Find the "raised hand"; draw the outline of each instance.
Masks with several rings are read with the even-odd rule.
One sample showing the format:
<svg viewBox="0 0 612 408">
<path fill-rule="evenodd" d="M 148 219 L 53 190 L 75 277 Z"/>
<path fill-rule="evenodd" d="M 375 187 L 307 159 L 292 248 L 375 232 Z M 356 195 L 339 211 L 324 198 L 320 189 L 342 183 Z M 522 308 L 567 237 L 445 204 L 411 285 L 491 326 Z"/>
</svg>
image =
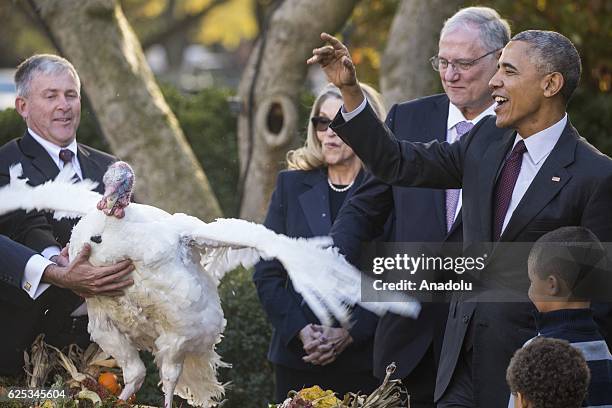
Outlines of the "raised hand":
<svg viewBox="0 0 612 408">
<path fill-rule="evenodd" d="M 322 33 L 320 38 L 330 44 L 313 50 L 313 56 L 307 60 L 307 64 L 311 65 L 317 63 L 321 66 L 329 81 L 341 89 L 346 86 L 357 86 L 356 70 L 349 53 L 347 47 L 334 37 L 326 33 Z"/>
<path fill-rule="evenodd" d="M 349 112 L 357 108 L 363 100 L 364 96 L 357 80 L 356 70 L 349 53 L 347 47 L 334 37 L 326 33 L 322 33 L 320 38 L 330 44 L 313 50 L 313 56 L 307 60 L 307 64 L 311 65 L 317 63 L 321 66 L 329 81 L 338 87 L 341 91 L 345 110 Z"/>
</svg>

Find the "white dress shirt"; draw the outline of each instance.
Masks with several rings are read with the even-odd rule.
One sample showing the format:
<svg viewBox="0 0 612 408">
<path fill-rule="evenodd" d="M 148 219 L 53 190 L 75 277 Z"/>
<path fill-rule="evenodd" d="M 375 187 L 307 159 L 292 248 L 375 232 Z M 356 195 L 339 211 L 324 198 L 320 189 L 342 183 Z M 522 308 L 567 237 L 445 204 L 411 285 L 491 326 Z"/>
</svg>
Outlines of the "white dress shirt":
<svg viewBox="0 0 612 408">
<path fill-rule="evenodd" d="M 22 289 L 26 291 L 31 298 L 35 299 L 43 293 L 51 284 L 40 282 L 45 269 L 49 265 L 54 263 L 44 257 L 35 253 L 26 264 L 21 284 Z M 59 254 L 59 247 L 58 252 Z"/>
<path fill-rule="evenodd" d="M 29 128 L 28 127 L 28 131 L 33 138 L 45 149 L 58 168 L 59 170 L 63 169 L 65 165 L 63 161 L 59 158 L 59 154 L 62 149 L 68 149 L 73 153 L 73 157 L 71 163 L 74 170 L 81 180 L 83 179 L 83 175 L 77 157 L 77 144 L 76 139 L 72 141 L 69 145 L 65 147 L 61 147 L 56 145 L 55 144 L 44 139 Z"/>
<path fill-rule="evenodd" d="M 546 159 L 550 154 L 560 137 L 567 123 L 567 112 L 562 119 L 551 126 L 524 139 L 517 133 L 513 146 L 521 140 L 523 140 L 527 149 L 523 156 L 521 167 L 512 195 L 502 228 L 502 234 L 525 193 L 536 176 Z"/>
</svg>

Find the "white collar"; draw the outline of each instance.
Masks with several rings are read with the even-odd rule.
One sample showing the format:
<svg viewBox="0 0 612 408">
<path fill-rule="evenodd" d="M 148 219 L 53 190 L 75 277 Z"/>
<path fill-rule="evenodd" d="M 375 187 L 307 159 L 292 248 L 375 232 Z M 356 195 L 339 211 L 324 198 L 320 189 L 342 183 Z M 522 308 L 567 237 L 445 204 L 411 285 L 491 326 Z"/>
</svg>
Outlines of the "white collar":
<svg viewBox="0 0 612 408">
<path fill-rule="evenodd" d="M 447 122 L 447 130 L 450 130 L 460 122 L 465 121 L 476 124 L 482 119 L 486 116 L 491 115 L 495 115 L 494 106 L 495 108 L 495 103 L 492 104 L 475 118 L 471 120 L 466 119 L 465 117 L 458 107 L 453 104 L 454 103 L 449 102 L 449 110 Z"/>
<path fill-rule="evenodd" d="M 553 125 L 524 139 L 517 133 L 513 147 L 520 140 L 524 140 L 527 151 L 532 161 L 536 164 L 538 163 L 550 153 L 558 141 L 568 121 L 567 113 L 565 113 L 564 117 Z"/>
<path fill-rule="evenodd" d="M 60 168 L 61 168 L 60 163 L 59 154 L 61 149 L 66 149 L 70 150 L 74 154 L 74 158 L 78 157 L 77 156 L 77 144 L 76 139 L 72 141 L 69 145 L 65 147 L 61 147 L 41 137 L 28 127 L 28 131 L 33 138 L 43 147 Z"/>
</svg>

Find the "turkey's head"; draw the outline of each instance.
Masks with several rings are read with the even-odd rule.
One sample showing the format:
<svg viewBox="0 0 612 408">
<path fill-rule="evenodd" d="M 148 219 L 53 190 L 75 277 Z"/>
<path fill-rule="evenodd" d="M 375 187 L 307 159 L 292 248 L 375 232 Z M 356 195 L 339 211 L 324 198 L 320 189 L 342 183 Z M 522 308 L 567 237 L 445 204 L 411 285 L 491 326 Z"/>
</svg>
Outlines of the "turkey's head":
<svg viewBox="0 0 612 408">
<path fill-rule="evenodd" d="M 97 205 L 98 209 L 103 211 L 107 215 L 114 216 L 121 219 L 125 214 L 124 209 L 130 204 L 134 182 L 134 173 L 132 169 L 126 162 L 119 161 L 111 164 L 103 177 L 103 181 L 105 188 L 104 195 Z"/>
</svg>

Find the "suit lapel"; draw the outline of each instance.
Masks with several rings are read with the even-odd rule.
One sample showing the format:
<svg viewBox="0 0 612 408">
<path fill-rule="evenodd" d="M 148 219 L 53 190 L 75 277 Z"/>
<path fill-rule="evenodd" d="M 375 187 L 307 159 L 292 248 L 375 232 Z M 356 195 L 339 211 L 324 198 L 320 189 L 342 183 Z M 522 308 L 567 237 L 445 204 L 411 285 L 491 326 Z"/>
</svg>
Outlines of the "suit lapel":
<svg viewBox="0 0 612 408">
<path fill-rule="evenodd" d="M 299 196 L 299 202 L 302 208 L 309 226 L 314 236 L 324 236 L 328 235 L 331 228 L 331 218 L 329 200 L 329 193 L 326 174 L 322 171 L 314 173 L 308 174 L 304 181 L 304 183 L 313 187 L 306 191 Z"/>
<path fill-rule="evenodd" d="M 480 208 L 482 231 L 481 242 L 491 242 L 493 238 L 492 224 L 493 196 L 496 179 L 504 161 L 505 157 L 513 142 L 516 134 L 513 130 L 509 130 L 500 138 L 492 142 L 483 157 L 481 169 L 479 173 L 479 189 L 478 198 L 482 204 Z"/>
<path fill-rule="evenodd" d="M 42 183 L 47 180 L 55 178 L 59 173 L 59 169 L 53 160 L 42 146 L 26 131 L 21 141 L 22 150 L 24 154 L 30 158 L 33 166 L 41 173 L 42 177 L 38 180 L 32 180 L 33 182 Z"/>
<path fill-rule="evenodd" d="M 518 235 L 529 223 L 558 193 L 572 177 L 565 167 L 573 162 L 578 135 L 575 130 L 568 121 L 568 122 L 559 140 L 545 161 L 519 203 L 508 223 L 499 241 L 514 241 Z"/>
<path fill-rule="evenodd" d="M 81 168 L 83 179 L 99 180 L 104 173 L 106 169 L 102 169 L 96 161 L 92 160 L 90 152 L 79 144 L 78 143 L 77 152 L 77 159 Z M 104 187 L 101 183 L 96 187 L 95 191 L 104 194 Z"/>
</svg>

